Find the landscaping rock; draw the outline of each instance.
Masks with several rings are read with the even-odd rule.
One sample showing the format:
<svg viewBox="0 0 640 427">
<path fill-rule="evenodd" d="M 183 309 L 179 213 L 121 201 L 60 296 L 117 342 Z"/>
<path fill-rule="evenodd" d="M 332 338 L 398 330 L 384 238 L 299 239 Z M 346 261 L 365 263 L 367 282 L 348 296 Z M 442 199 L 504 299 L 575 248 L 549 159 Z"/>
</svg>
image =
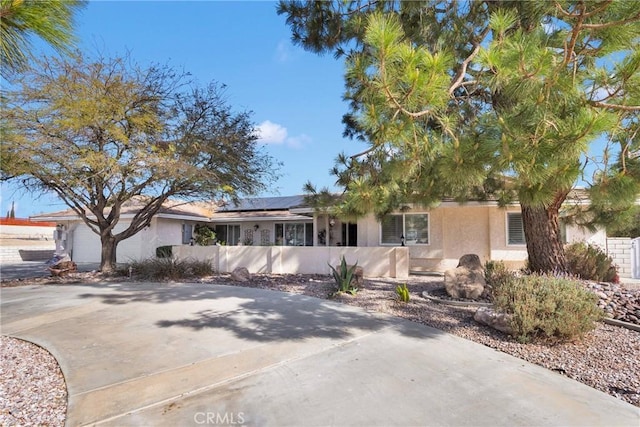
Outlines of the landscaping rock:
<svg viewBox="0 0 640 427">
<path fill-rule="evenodd" d="M 234 269 L 230 276 L 231 280 L 239 282 L 245 282 L 249 280 L 251 276 L 247 268 L 243 267 L 236 267 L 238 268 Z"/>
<path fill-rule="evenodd" d="M 457 267 L 464 267 L 468 268 L 472 270 L 476 270 L 478 269 L 482 270 L 483 268 L 482 264 L 478 255 L 474 254 L 464 254 L 459 260 Z"/>
<path fill-rule="evenodd" d="M 584 282 L 586 288 L 595 294 L 598 298 L 598 306 L 604 310 L 606 317 L 613 319 L 640 325 L 640 321 L 638 315 L 640 311 L 640 289 L 627 289 L 618 284 L 602 282 Z"/>
<path fill-rule="evenodd" d="M 461 257 L 457 269 L 445 271 L 444 280 L 445 288 L 448 294 L 454 298 L 461 298 L 475 300 L 479 299 L 482 295 L 486 285 L 483 269 L 478 256 L 474 254 L 468 254 Z"/>
<path fill-rule="evenodd" d="M 510 325 L 512 319 L 511 315 L 503 313 L 499 313 L 491 308 L 485 307 L 480 307 L 474 315 L 474 320 L 480 323 L 488 326 L 500 331 L 512 335 L 513 331 Z"/>
</svg>

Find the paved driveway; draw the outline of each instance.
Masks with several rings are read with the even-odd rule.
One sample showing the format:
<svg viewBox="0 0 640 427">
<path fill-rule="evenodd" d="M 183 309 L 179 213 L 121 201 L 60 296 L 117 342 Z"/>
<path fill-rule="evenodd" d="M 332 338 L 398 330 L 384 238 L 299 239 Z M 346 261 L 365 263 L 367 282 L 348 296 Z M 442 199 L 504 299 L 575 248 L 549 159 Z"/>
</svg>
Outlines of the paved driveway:
<svg viewBox="0 0 640 427">
<path fill-rule="evenodd" d="M 510 356 L 426 326 L 366 312 L 356 308 L 303 296 L 246 288 L 197 284 L 107 284 L 91 286 L 32 286 L 2 289 L 2 333 L 31 341 L 48 349 L 58 360 L 66 378 L 69 394 L 68 425 L 158 426 L 211 425 L 306 426 L 545 426 L 639 426 L 640 409 L 568 378 Z"/>
<path fill-rule="evenodd" d="M 0 279 L 5 280 L 25 278 L 50 277 L 51 274 L 45 261 L 21 261 L 23 262 L 5 263 L 0 263 Z M 77 265 L 78 271 L 87 272 L 99 269 L 100 263 L 80 263 Z"/>
</svg>

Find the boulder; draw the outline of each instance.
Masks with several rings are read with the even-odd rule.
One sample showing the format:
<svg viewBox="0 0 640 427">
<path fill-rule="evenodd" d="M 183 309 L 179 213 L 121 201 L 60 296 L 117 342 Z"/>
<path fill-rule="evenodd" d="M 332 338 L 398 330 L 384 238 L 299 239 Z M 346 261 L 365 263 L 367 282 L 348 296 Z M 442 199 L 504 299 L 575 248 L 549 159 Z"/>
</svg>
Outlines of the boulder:
<svg viewBox="0 0 640 427">
<path fill-rule="evenodd" d="M 478 269 L 482 270 L 483 268 L 482 264 L 478 255 L 474 254 L 464 254 L 459 260 L 457 267 L 465 267 L 469 269 L 474 270 Z"/>
<path fill-rule="evenodd" d="M 243 267 L 236 267 L 231 274 L 231 280 L 239 282 L 245 282 L 249 280 L 250 278 L 250 274 L 247 268 Z"/>
<path fill-rule="evenodd" d="M 468 254 L 462 256 L 456 269 L 446 271 L 444 277 L 444 282 L 446 291 L 451 297 L 475 300 L 480 298 L 485 290 L 486 282 L 484 276 L 484 270 L 478 256 L 474 254 Z"/>
<path fill-rule="evenodd" d="M 487 307 L 480 307 L 474 315 L 474 320 L 480 323 L 491 327 L 502 332 L 509 334 L 513 334 L 513 331 L 510 325 L 512 319 L 511 315 L 503 313 L 499 313 L 492 309 Z"/>
</svg>

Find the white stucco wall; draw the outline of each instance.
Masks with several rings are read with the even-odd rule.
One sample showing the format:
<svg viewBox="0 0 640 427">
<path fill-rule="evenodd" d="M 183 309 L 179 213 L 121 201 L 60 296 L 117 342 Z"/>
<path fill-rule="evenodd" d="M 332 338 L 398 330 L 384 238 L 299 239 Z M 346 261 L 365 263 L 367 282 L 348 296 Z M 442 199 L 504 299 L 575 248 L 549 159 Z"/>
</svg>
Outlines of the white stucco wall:
<svg viewBox="0 0 640 427">
<path fill-rule="evenodd" d="M 157 246 L 178 245 L 182 243 L 182 221 L 162 218 L 154 218 L 149 226 L 133 236 L 120 242 L 116 251 L 117 262 L 121 263 L 155 257 Z M 72 257 L 75 262 L 100 262 L 101 254 L 101 245 L 99 236 L 91 231 L 83 222 L 77 221 L 68 225 L 71 237 L 71 248 Z M 129 225 L 130 220 L 121 220 L 115 227 L 114 233 L 122 231 Z"/>
<path fill-rule="evenodd" d="M 567 243 L 584 242 L 597 246 L 606 251 L 607 243 L 607 237 L 605 229 L 599 229 L 595 231 L 591 231 L 586 228 L 569 225 L 566 228 Z"/>
</svg>

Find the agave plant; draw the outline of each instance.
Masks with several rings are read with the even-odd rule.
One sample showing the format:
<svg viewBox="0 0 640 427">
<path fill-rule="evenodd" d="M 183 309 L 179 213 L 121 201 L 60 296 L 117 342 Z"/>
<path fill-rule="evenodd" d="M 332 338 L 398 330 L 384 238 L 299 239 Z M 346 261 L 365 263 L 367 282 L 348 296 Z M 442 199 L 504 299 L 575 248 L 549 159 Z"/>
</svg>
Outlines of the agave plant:
<svg viewBox="0 0 640 427">
<path fill-rule="evenodd" d="M 410 298 L 410 294 L 406 282 L 405 284 L 399 285 L 397 286 L 395 291 L 399 301 L 406 303 L 409 302 Z"/>
<path fill-rule="evenodd" d="M 358 289 L 353 283 L 355 278 L 355 273 L 357 266 L 357 261 L 352 267 L 348 267 L 344 256 L 342 256 L 340 266 L 338 270 L 329 264 L 336 284 L 336 289 L 332 294 L 347 293 L 354 295 L 357 293 Z"/>
</svg>

